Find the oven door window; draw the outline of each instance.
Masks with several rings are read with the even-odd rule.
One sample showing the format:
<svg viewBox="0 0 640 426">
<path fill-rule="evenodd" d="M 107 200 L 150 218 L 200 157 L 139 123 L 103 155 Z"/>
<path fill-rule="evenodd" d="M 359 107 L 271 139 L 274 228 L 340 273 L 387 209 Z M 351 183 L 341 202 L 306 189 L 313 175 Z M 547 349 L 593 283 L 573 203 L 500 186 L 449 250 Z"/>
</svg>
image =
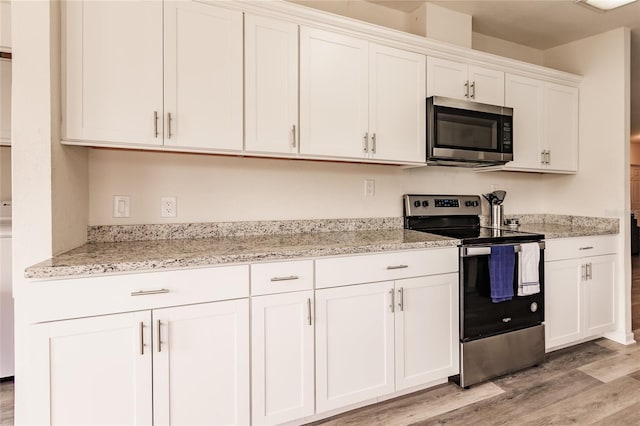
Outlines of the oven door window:
<svg viewBox="0 0 640 426">
<path fill-rule="evenodd" d="M 500 139 L 498 136 L 500 122 L 499 117 L 487 113 L 468 111 L 444 107 L 438 107 L 435 112 L 436 134 L 436 146 L 440 148 L 460 149 L 478 151 L 499 152 L 500 148 L 498 145 Z"/>
<path fill-rule="evenodd" d="M 461 284 L 461 338 L 466 341 L 527 327 L 538 324 L 544 321 L 544 261 L 543 252 L 541 252 L 540 271 L 542 293 L 523 297 L 517 296 L 517 261 L 514 273 L 514 299 L 499 303 L 493 303 L 490 296 L 489 255 L 462 257 Z"/>
</svg>

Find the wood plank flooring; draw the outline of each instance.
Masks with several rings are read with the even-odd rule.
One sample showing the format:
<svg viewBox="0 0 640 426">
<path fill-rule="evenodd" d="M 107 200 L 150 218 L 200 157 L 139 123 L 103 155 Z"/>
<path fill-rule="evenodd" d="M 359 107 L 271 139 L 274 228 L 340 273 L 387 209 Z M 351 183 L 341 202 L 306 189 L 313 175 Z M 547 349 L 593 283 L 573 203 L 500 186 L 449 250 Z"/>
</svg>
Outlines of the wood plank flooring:
<svg viewBox="0 0 640 426">
<path fill-rule="evenodd" d="M 545 363 L 540 366 L 502 377 L 464 390 L 453 384 L 446 384 L 417 393 L 357 410 L 315 423 L 317 425 L 367 425 L 402 426 L 406 425 L 423 426 L 447 424 L 452 425 L 543 425 L 590 424 L 606 426 L 615 425 L 640 425 L 640 344 L 624 346 L 605 339 L 600 339 L 548 354 Z M 632 288 L 632 319 L 636 340 L 640 342 L 640 256 L 632 258 L 633 271 Z M 0 426 L 13 426 L 13 381 L 0 382 Z"/>
</svg>

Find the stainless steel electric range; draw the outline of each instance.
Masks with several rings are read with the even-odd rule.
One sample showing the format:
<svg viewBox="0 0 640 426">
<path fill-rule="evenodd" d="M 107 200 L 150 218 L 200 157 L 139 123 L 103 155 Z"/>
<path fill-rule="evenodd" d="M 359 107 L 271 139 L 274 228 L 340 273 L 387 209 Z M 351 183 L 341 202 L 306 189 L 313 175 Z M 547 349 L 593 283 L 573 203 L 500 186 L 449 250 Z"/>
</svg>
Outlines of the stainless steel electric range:
<svg viewBox="0 0 640 426">
<path fill-rule="evenodd" d="M 544 328 L 544 235 L 523 232 L 505 228 L 480 227 L 481 200 L 478 195 L 411 195 L 403 196 L 404 228 L 460 239 L 459 253 L 460 375 L 450 378 L 461 386 L 466 387 L 511 372 L 542 363 L 545 355 Z M 501 245 L 513 246 L 516 257 L 523 243 L 536 243 L 540 246 L 538 269 L 540 288 L 538 293 L 525 296 L 517 296 L 518 262 L 514 261 L 514 298 L 498 303 L 492 302 L 489 267 L 491 247 Z"/>
</svg>

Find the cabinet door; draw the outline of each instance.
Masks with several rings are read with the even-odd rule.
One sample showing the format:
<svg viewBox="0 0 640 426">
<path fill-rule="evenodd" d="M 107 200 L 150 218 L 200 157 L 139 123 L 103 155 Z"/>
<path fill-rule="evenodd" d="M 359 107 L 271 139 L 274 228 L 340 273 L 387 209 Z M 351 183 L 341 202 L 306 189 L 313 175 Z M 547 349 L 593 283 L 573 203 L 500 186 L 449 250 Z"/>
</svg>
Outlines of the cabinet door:
<svg viewBox="0 0 640 426">
<path fill-rule="evenodd" d="M 400 280 L 396 282 L 395 346 L 396 354 L 396 390 L 405 389 L 448 377 L 459 372 L 458 273 Z"/>
<path fill-rule="evenodd" d="M 11 92 L 12 70 L 12 65 L 10 60 L 4 60 L 0 59 L 0 145 L 11 145 Z"/>
<path fill-rule="evenodd" d="M 314 414 L 314 365 L 313 290 L 258 297 L 252 298 L 252 424 L 257 425 L 283 423 Z"/>
<path fill-rule="evenodd" d="M 165 124 L 165 146 L 202 148 L 220 150 L 241 150 L 243 139 L 243 97 L 242 80 L 243 76 L 242 41 L 242 13 L 196 2 L 165 2 L 164 68 Z"/>
<path fill-rule="evenodd" d="M 320 30 L 301 27 L 300 32 L 300 124 L 301 128 L 300 153 L 312 155 L 362 158 L 367 155 L 365 137 L 368 131 L 368 41 Z"/>
<path fill-rule="evenodd" d="M 544 118 L 543 127 L 546 146 L 549 151 L 549 160 L 548 169 L 563 171 L 577 171 L 578 165 L 578 88 L 544 82 Z"/>
<path fill-rule="evenodd" d="M 514 161 L 507 163 L 508 167 L 539 169 L 543 167 L 541 162 L 542 148 L 542 113 L 543 83 L 539 80 L 508 74 L 505 77 L 505 105 L 514 109 L 513 124 L 513 133 Z"/>
<path fill-rule="evenodd" d="M 504 85 L 505 81 L 504 72 L 492 69 L 471 65 L 469 67 L 468 78 L 470 86 L 470 100 L 482 103 L 496 105 L 505 105 L 504 90 Z"/>
<path fill-rule="evenodd" d="M 425 162 L 425 131 L 426 109 L 425 96 L 425 56 L 397 49 L 370 44 L 369 93 L 369 128 L 372 138 L 370 149 L 373 158 L 388 160 Z"/>
<path fill-rule="evenodd" d="M 427 57 L 427 96 L 442 96 L 459 99 L 467 100 L 469 95 L 468 80 L 468 68 L 467 64 L 434 57 Z"/>
<path fill-rule="evenodd" d="M 281 153 L 298 153 L 298 26 L 292 23 L 246 14 L 245 19 L 245 85 L 246 95 L 245 120 L 246 132 L 245 149 L 249 151 Z"/>
<path fill-rule="evenodd" d="M 0 0 L 0 50 L 5 51 L 11 51 L 11 45 L 12 47 L 11 38 L 11 2 L 8 0 Z"/>
<path fill-rule="evenodd" d="M 323 412 L 394 392 L 394 319 L 392 301 L 394 290 L 392 281 L 326 289 L 316 291 L 316 402 L 317 412 Z"/>
<path fill-rule="evenodd" d="M 228 301 L 153 310 L 154 392 L 154 425 L 178 425 L 199 424 L 203 425 L 232 424 L 245 425 L 249 423 L 249 315 L 247 299 Z"/>
<path fill-rule="evenodd" d="M 123 144 L 162 144 L 162 123 L 158 124 L 159 130 L 156 134 L 155 113 L 161 119 L 163 112 L 162 78 L 163 72 L 163 3 L 155 1 L 130 2 L 78 0 L 63 3 L 63 50 L 66 56 L 63 60 L 64 126 L 64 139 Z"/>
<path fill-rule="evenodd" d="M 545 263 L 545 320 L 546 348 L 551 348 L 570 343 L 580 340 L 583 336 L 582 282 L 581 269 L 582 264 L 581 259 L 572 259 Z"/>
<path fill-rule="evenodd" d="M 145 311 L 55 322 L 32 326 L 34 339 L 30 354 L 35 361 L 30 367 L 30 374 L 40 382 L 30 395 L 31 402 L 38 410 L 29 413 L 29 423 L 37 424 L 76 425 L 104 424 L 115 425 L 152 425 L 152 373 L 151 316 L 150 311 Z M 37 390 L 46 389 L 46 394 Z"/>
<path fill-rule="evenodd" d="M 617 255 L 607 255 L 582 259 L 587 266 L 589 273 L 589 277 L 585 282 L 586 335 L 589 336 L 599 335 L 612 330 L 615 324 L 615 289 L 616 277 Z"/>
</svg>

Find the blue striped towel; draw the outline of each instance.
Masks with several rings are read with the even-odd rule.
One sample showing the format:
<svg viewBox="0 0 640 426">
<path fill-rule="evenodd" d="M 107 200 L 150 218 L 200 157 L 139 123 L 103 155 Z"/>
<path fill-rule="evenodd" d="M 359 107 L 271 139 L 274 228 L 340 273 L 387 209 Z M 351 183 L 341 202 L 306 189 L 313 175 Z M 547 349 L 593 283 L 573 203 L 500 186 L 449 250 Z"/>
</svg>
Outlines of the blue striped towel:
<svg viewBox="0 0 640 426">
<path fill-rule="evenodd" d="M 514 297 L 514 290 L 513 286 L 514 280 L 515 254 L 514 246 L 508 245 L 506 246 L 492 246 L 489 258 L 490 288 L 490 293 L 493 303 L 498 303 L 510 300 Z"/>
</svg>

